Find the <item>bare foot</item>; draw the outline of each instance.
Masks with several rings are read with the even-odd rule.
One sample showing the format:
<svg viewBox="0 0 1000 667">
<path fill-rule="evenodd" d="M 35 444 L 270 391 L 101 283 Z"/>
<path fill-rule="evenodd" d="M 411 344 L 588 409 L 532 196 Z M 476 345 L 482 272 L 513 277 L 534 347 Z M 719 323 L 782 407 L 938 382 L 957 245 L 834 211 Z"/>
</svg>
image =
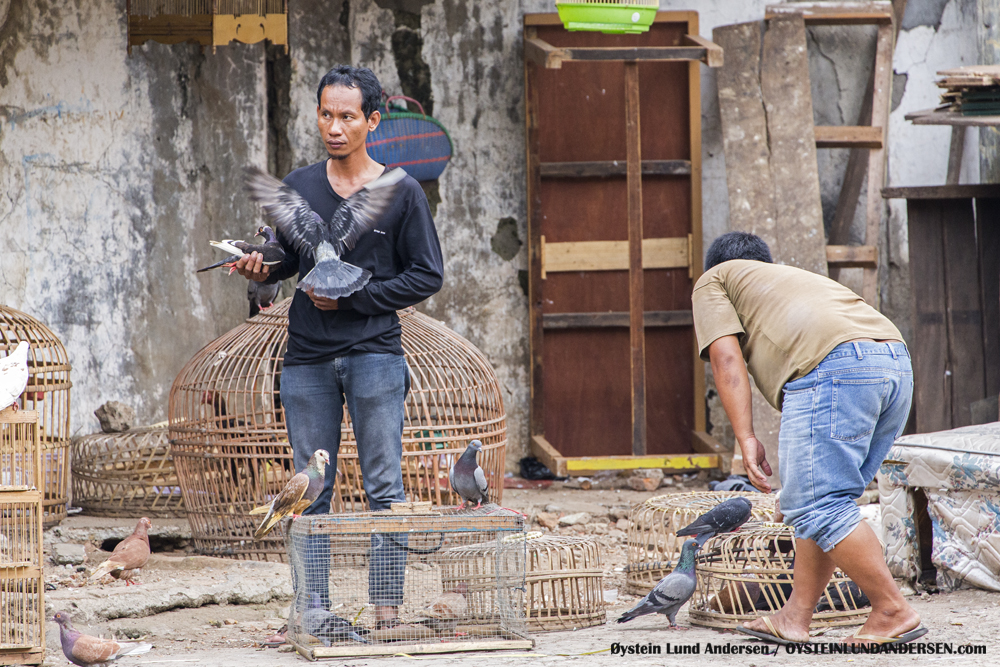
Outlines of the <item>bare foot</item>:
<svg viewBox="0 0 1000 667">
<path fill-rule="evenodd" d="M 809 627 L 810 617 L 796 618 L 788 611 L 787 606 L 769 617 L 771 623 L 782 639 L 795 642 L 808 642 L 810 638 Z M 769 634 L 773 634 L 762 618 L 744 623 L 745 628 Z"/>
<path fill-rule="evenodd" d="M 912 607 L 904 603 L 903 607 L 890 611 L 872 612 L 864 625 L 856 634 L 861 635 L 867 635 L 892 638 L 897 637 L 920 626 L 920 617 Z M 844 638 L 844 643 L 864 645 L 875 643 L 853 637 Z"/>
</svg>

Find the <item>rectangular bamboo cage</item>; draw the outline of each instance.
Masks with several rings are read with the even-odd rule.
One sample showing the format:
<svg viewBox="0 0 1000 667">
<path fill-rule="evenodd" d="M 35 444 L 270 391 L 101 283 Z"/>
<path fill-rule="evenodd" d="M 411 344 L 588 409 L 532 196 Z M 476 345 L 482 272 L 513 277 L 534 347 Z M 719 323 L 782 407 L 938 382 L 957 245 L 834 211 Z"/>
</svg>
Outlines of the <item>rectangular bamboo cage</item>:
<svg viewBox="0 0 1000 667">
<path fill-rule="evenodd" d="M 150 40 L 166 44 L 193 42 L 214 49 L 234 41 L 250 44 L 267 39 L 273 44 L 284 45 L 287 53 L 287 0 L 126 0 L 127 24 L 127 46 L 129 55 L 133 46 L 141 46 Z"/>
<path fill-rule="evenodd" d="M 389 511 L 305 516 L 292 521 L 286 537 L 295 594 L 288 624 L 288 639 L 302 655 L 310 659 L 334 657 L 437 653 L 532 648 L 533 642 L 526 633 L 524 614 L 525 550 L 523 515 L 494 506 L 477 510 L 431 509 L 429 503 L 401 503 Z M 397 607 L 397 622 L 379 623 L 375 607 Z"/>
<path fill-rule="evenodd" d="M 0 411 L 0 665 L 41 664 L 44 659 L 44 592 L 42 562 L 42 520 L 43 484 L 39 416 L 35 411 L 15 411 L 9 409 Z"/>
</svg>

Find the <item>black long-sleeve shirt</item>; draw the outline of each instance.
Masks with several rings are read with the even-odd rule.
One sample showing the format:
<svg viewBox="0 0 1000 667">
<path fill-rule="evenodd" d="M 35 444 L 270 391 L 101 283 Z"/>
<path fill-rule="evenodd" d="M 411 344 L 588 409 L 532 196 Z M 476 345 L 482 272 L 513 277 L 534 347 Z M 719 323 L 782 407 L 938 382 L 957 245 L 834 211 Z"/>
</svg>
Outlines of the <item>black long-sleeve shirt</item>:
<svg viewBox="0 0 1000 667">
<path fill-rule="evenodd" d="M 401 329 L 396 310 L 417 304 L 439 291 L 443 280 L 443 264 L 439 241 L 427 201 L 420 185 L 409 175 L 401 181 L 395 199 L 374 229 L 362 235 L 353 249 L 343 255 L 342 260 L 368 270 L 373 274 L 368 284 L 353 294 L 339 299 L 337 311 L 320 311 L 302 290 L 295 291 L 289 315 L 289 336 L 284 365 L 295 365 L 320 363 L 354 352 L 403 354 L 400 337 Z M 292 172 L 283 180 L 304 198 L 315 212 L 327 222 L 344 200 L 334 191 L 328 179 L 325 160 Z M 296 275 L 305 276 L 316 264 L 311 256 L 298 256 L 290 242 L 279 232 L 277 236 L 287 254 L 284 262 L 271 271 L 268 284 Z"/>
</svg>

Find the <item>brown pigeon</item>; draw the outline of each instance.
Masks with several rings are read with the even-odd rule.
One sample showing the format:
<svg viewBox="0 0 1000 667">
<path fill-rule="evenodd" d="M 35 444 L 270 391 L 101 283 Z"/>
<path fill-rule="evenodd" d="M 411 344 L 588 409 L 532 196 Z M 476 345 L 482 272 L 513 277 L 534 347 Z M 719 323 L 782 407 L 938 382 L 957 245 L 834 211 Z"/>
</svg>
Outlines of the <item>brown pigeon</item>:
<svg viewBox="0 0 1000 667">
<path fill-rule="evenodd" d="M 127 586 L 134 583 L 131 578 L 146 564 L 150 555 L 150 547 L 147 532 L 151 526 L 151 522 L 148 518 L 144 517 L 139 520 L 133 533 L 120 542 L 115 548 L 109 558 L 96 568 L 90 579 L 95 580 L 108 573 L 114 578 L 124 580 Z"/>
<path fill-rule="evenodd" d="M 427 619 L 419 622 L 441 634 L 454 634 L 458 621 L 468 616 L 468 604 L 466 598 L 468 587 L 467 582 L 460 582 L 454 589 L 439 596 L 418 614 Z"/>
<path fill-rule="evenodd" d="M 80 667 L 88 667 L 92 665 L 101 665 L 109 663 L 125 655 L 138 655 L 146 653 L 152 649 L 152 645 L 147 643 L 118 642 L 112 639 L 105 639 L 83 634 L 73 628 L 69 612 L 62 611 L 56 613 L 52 619 L 60 625 L 60 637 L 62 649 L 65 656 L 71 663 Z"/>
<path fill-rule="evenodd" d="M 325 476 L 325 466 L 330 463 L 330 454 L 325 450 L 319 449 L 314 452 L 305 471 L 295 474 L 269 505 L 255 508 L 249 514 L 258 514 L 266 511 L 267 514 L 254 534 L 254 539 L 258 540 L 266 536 L 281 519 L 287 516 L 300 514 L 314 502 L 323 489 Z"/>
</svg>

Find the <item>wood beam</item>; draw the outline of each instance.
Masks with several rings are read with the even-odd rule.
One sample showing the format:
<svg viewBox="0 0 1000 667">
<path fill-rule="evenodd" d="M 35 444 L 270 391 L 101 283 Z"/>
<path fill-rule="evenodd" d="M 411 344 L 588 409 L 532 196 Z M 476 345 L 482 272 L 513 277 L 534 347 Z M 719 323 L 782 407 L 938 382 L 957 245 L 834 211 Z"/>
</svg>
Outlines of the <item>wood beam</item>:
<svg viewBox="0 0 1000 667">
<path fill-rule="evenodd" d="M 640 114 L 638 62 L 631 61 L 624 64 L 625 75 L 627 182 L 628 197 L 627 202 L 629 269 L 630 353 L 631 363 L 632 451 L 635 456 L 646 455 L 646 436 L 645 335 L 643 323 L 644 299 L 642 193 Z"/>
<path fill-rule="evenodd" d="M 709 48 L 702 46 L 620 47 L 555 47 L 539 37 L 526 37 L 525 42 L 525 59 L 548 69 L 561 69 L 563 62 L 584 61 L 701 61 L 707 64 Z M 713 60 L 719 60 L 718 52 L 713 52 Z"/>
<path fill-rule="evenodd" d="M 613 161 L 567 162 L 540 162 L 541 175 L 544 178 L 577 178 L 626 176 L 626 161 Z M 642 160 L 642 172 L 643 176 L 662 175 L 691 175 L 691 162 L 687 160 Z"/>
<path fill-rule="evenodd" d="M 869 126 L 814 126 L 815 141 L 817 148 L 859 148 L 878 149 L 883 147 L 883 135 L 882 128 Z"/>
<path fill-rule="evenodd" d="M 543 315 L 543 328 L 549 330 L 587 328 L 624 328 L 630 326 L 630 312 L 600 312 L 598 313 L 547 313 Z M 671 311 L 646 311 L 643 315 L 643 327 L 659 327 L 692 326 L 693 322 L 692 310 L 673 310 Z"/>
<path fill-rule="evenodd" d="M 706 51 L 706 55 L 703 61 L 708 67 L 714 68 L 721 67 L 724 63 L 724 53 L 722 48 L 710 40 L 697 35 L 687 34 L 684 38 L 685 42 L 695 46 L 703 47 Z"/>
<path fill-rule="evenodd" d="M 630 266 L 629 241 L 593 241 L 548 243 L 543 235 L 540 240 L 541 268 L 541 276 L 544 280 L 548 273 L 562 272 L 628 270 Z M 687 238 L 667 238 L 663 239 L 642 239 L 642 269 L 687 268 L 690 263 L 689 243 Z"/>
<path fill-rule="evenodd" d="M 878 249 L 873 246 L 862 246 L 828 245 L 826 249 L 827 262 L 831 267 L 844 268 L 876 268 L 878 264 Z"/>
</svg>

